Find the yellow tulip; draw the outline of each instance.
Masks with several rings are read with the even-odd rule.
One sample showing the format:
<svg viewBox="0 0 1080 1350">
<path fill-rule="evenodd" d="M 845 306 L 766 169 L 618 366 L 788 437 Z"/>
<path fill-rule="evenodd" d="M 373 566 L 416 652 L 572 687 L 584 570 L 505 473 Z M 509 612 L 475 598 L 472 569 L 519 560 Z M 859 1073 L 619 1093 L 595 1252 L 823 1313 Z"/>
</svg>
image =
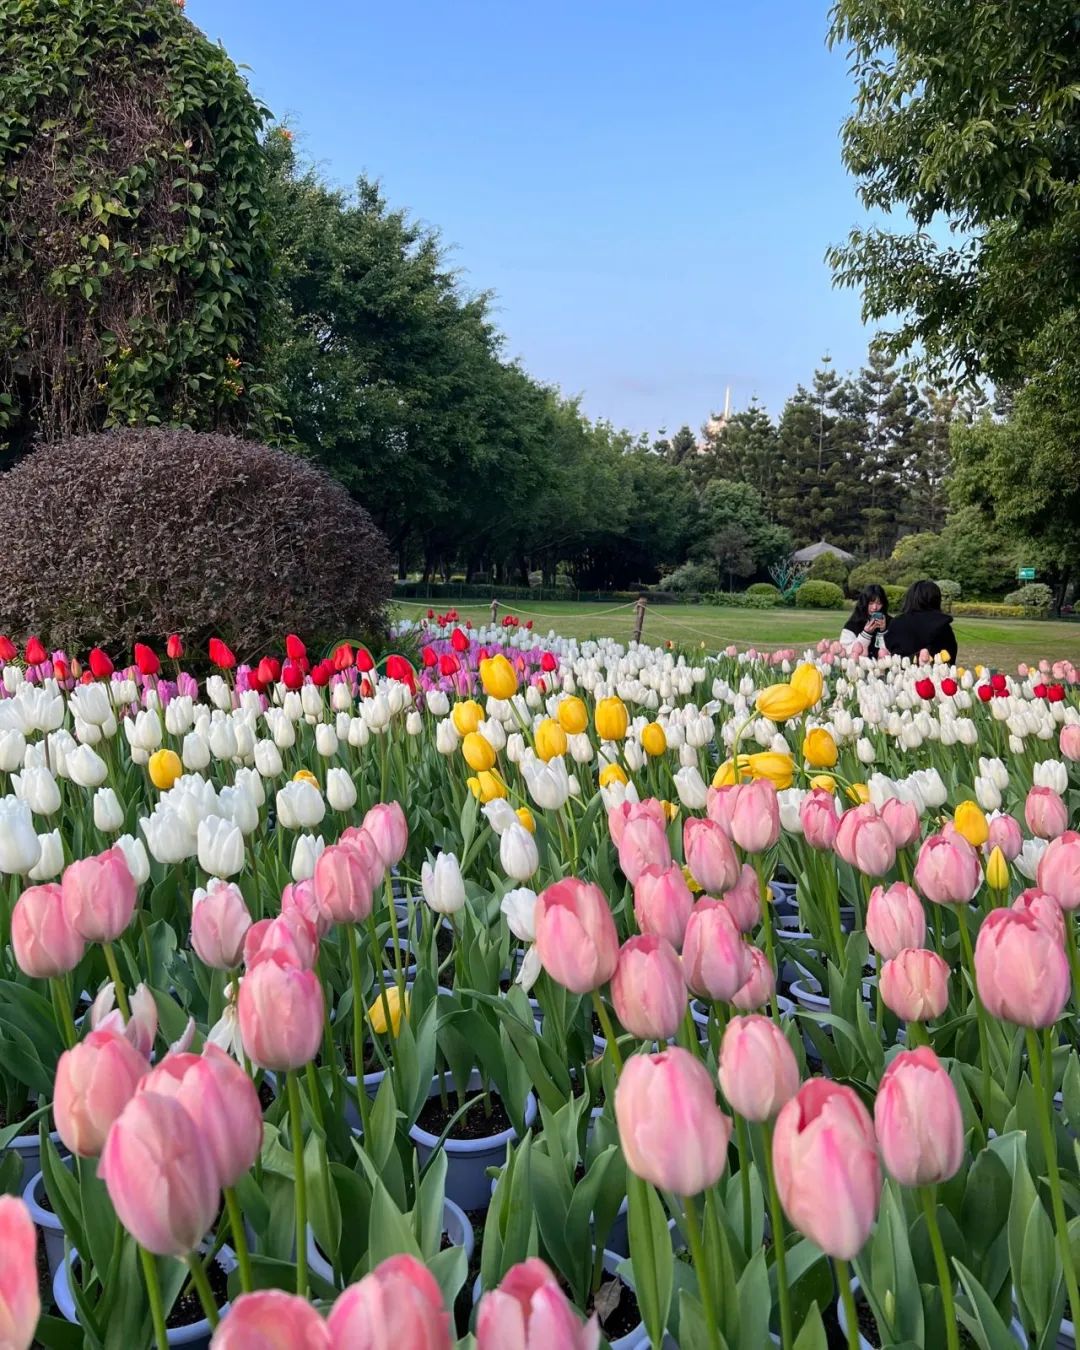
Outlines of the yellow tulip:
<svg viewBox="0 0 1080 1350">
<path fill-rule="evenodd" d="M 749 769 L 753 779 L 770 779 L 778 790 L 784 790 L 792 785 L 795 767 L 792 756 L 769 751 L 749 755 Z"/>
<path fill-rule="evenodd" d="M 826 791 L 829 795 L 835 794 L 836 786 L 836 780 L 830 775 L 820 774 L 810 778 L 810 785 L 811 789 Z"/>
<path fill-rule="evenodd" d="M 802 748 L 804 758 L 808 767 L 816 769 L 827 769 L 835 766 L 838 758 L 837 746 L 831 734 L 825 728 L 814 728 L 805 735 Z"/>
<path fill-rule="evenodd" d="M 293 782 L 304 782 L 318 789 L 319 785 L 317 777 L 308 769 L 302 768 L 293 775 Z"/>
<path fill-rule="evenodd" d="M 535 745 L 537 756 L 545 762 L 565 754 L 567 749 L 567 734 L 563 727 L 555 719 L 545 718 L 537 728 L 535 738 Z"/>
<path fill-rule="evenodd" d="M 463 737 L 471 732 L 475 732 L 483 716 L 483 709 L 476 701 L 471 699 L 455 703 L 451 711 L 451 719 L 459 736 Z"/>
<path fill-rule="evenodd" d="M 500 654 L 480 661 L 479 671 L 483 688 L 490 697 L 502 700 L 510 699 L 518 689 L 518 678 L 509 660 L 504 655 Z"/>
<path fill-rule="evenodd" d="M 641 743 L 643 748 L 648 755 L 655 758 L 663 755 L 667 748 L 667 741 L 664 729 L 659 723 L 653 722 L 644 727 L 641 734 Z"/>
<path fill-rule="evenodd" d="M 489 770 L 494 766 L 496 759 L 495 751 L 488 740 L 477 731 L 467 733 L 462 742 L 462 753 L 469 767 L 478 772 Z"/>
<path fill-rule="evenodd" d="M 588 726 L 588 712 L 584 701 L 576 696 L 569 696 L 561 701 L 558 706 L 557 715 L 559 724 L 568 735 L 576 735 L 585 732 Z"/>
<path fill-rule="evenodd" d="M 1009 884 L 1009 867 L 1000 846 L 995 846 L 992 850 L 987 863 L 986 872 L 987 882 L 991 889 L 997 891 L 1005 891 Z"/>
<path fill-rule="evenodd" d="M 700 894 L 703 888 L 701 886 L 692 875 L 689 868 L 685 864 L 682 868 L 683 877 L 688 887 L 693 894 Z"/>
<path fill-rule="evenodd" d="M 165 791 L 171 788 L 184 771 L 180 757 L 172 749 L 160 749 L 151 756 L 148 763 L 148 771 L 152 784 L 160 790 Z"/>
<path fill-rule="evenodd" d="M 467 778 L 467 785 L 472 794 L 479 799 L 482 804 L 486 804 L 496 798 L 504 798 L 508 795 L 506 786 L 495 772 L 486 771 L 480 771 L 476 776 Z"/>
<path fill-rule="evenodd" d="M 666 820 L 670 822 L 674 820 L 679 812 L 679 807 L 674 803 L 668 800 L 664 799 L 661 803 Z"/>
<path fill-rule="evenodd" d="M 603 767 L 599 774 L 599 787 L 606 787 L 615 782 L 626 784 L 628 780 L 626 774 L 619 764 L 608 764 Z"/>
<path fill-rule="evenodd" d="M 988 824 L 985 814 L 976 802 L 968 800 L 960 803 L 955 809 L 953 821 L 954 828 L 975 848 L 979 848 L 988 841 L 989 833 Z"/>
<path fill-rule="evenodd" d="M 620 698 L 612 696 L 599 700 L 595 712 L 595 722 L 597 733 L 603 741 L 618 741 L 625 737 L 629 720 L 626 706 Z"/>
<path fill-rule="evenodd" d="M 846 794 L 850 800 L 858 804 L 862 804 L 868 802 L 870 798 L 869 787 L 864 783 L 856 783 L 849 786 L 846 790 Z"/>
<path fill-rule="evenodd" d="M 807 707 L 801 695 L 788 684 L 776 684 L 767 687 L 758 693 L 756 701 L 757 711 L 763 716 L 774 722 L 781 722 L 800 715 Z"/>
<path fill-rule="evenodd" d="M 805 663 L 798 666 L 791 677 L 790 684 L 792 688 L 803 700 L 803 709 L 809 709 L 818 703 L 821 699 L 824 687 L 824 680 L 820 670 L 812 664 Z"/>
<path fill-rule="evenodd" d="M 719 766 L 712 780 L 712 787 L 717 788 L 732 786 L 736 783 L 736 777 L 734 764 L 732 760 L 727 760 Z M 739 755 L 739 777 L 741 781 L 746 781 L 752 776 L 750 770 L 750 755 Z"/>
<path fill-rule="evenodd" d="M 534 816 L 528 807 L 523 806 L 517 809 L 516 814 L 519 820 L 526 830 L 531 833 L 535 833 L 536 825 Z"/>
<path fill-rule="evenodd" d="M 403 997 L 397 986 L 392 986 L 385 989 L 385 1007 L 383 993 L 379 995 L 367 1010 L 367 1019 L 373 1031 L 379 1034 L 387 1034 L 387 1009 L 389 1012 L 391 1034 L 396 1037 L 399 1033 L 403 1015 L 408 1016 L 410 999 L 407 991 Z"/>
</svg>

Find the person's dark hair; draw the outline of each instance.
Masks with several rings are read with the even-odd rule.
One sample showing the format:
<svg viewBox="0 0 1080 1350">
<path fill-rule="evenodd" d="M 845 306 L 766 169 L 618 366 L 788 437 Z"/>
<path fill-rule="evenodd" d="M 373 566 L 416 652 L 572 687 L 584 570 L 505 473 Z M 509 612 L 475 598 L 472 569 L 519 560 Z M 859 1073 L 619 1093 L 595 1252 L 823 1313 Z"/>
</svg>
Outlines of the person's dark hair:
<svg viewBox="0 0 1080 1350">
<path fill-rule="evenodd" d="M 941 609 L 942 596 L 940 588 L 935 581 L 926 579 L 915 582 L 911 585 L 906 593 L 900 614 L 909 614 L 937 610 Z"/>
<path fill-rule="evenodd" d="M 888 622 L 888 601 L 885 591 L 880 585 L 870 584 L 863 588 L 857 598 L 854 610 L 843 627 L 858 634 L 862 632 L 868 619 L 870 602 L 877 601 L 881 606 L 881 614 Z"/>
</svg>

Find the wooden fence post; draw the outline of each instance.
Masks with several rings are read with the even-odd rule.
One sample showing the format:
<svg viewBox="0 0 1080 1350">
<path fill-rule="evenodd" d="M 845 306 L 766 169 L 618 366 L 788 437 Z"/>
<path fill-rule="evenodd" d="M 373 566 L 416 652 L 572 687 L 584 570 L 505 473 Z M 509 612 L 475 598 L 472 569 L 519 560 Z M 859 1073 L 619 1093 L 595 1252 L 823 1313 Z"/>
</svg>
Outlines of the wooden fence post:
<svg viewBox="0 0 1080 1350">
<path fill-rule="evenodd" d="M 645 595 L 639 595 L 635 607 L 635 624 L 633 642 L 640 643 L 642 635 L 643 626 L 647 605 L 647 601 Z"/>
</svg>

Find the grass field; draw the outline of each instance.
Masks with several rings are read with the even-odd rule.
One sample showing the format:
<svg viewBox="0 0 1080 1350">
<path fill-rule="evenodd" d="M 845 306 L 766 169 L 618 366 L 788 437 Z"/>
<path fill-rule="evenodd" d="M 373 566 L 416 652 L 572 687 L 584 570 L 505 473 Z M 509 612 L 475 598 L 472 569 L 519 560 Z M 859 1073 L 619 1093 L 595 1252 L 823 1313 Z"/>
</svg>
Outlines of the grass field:
<svg viewBox="0 0 1080 1350">
<path fill-rule="evenodd" d="M 742 610 L 696 605 L 655 605 L 646 613 L 643 640 L 659 645 L 669 640 L 689 647 L 701 644 L 713 651 L 732 643 L 763 648 L 794 646 L 801 650 L 824 636 L 836 636 L 850 611 Z M 1080 623 L 962 618 L 955 620 L 960 664 L 981 663 L 1010 669 L 1022 661 L 1069 659 L 1080 664 Z M 611 637 L 627 642 L 633 634 L 633 605 L 614 606 L 596 603 L 538 602 L 536 606 L 500 605 L 500 617 L 510 612 L 533 621 L 536 631 L 545 634 L 550 630 L 570 638 Z M 457 604 L 460 616 L 478 625 L 490 620 L 488 604 Z M 417 619 L 430 607 L 425 601 L 397 606 L 398 617 Z"/>
</svg>

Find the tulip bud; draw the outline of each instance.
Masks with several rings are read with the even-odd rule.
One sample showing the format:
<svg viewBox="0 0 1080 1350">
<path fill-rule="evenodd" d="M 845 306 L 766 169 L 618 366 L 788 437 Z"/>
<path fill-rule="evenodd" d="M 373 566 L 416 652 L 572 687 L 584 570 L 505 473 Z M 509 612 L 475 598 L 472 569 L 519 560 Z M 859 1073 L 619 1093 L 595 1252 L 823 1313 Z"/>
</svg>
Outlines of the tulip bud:
<svg viewBox="0 0 1080 1350">
<path fill-rule="evenodd" d="M 326 794 L 327 802 L 334 811 L 344 812 L 350 811 L 357 801 L 357 789 L 348 771 L 340 766 L 330 767 L 327 773 Z"/>
<path fill-rule="evenodd" d="M 693 898 L 680 867 L 674 863 L 665 869 L 654 866 L 646 867 L 639 875 L 634 887 L 634 912 L 637 923 L 642 933 L 653 934 L 664 938 L 677 950 L 681 950 L 686 927 L 693 905 Z"/>
<path fill-rule="evenodd" d="M 661 808 L 659 821 L 652 809 L 643 809 L 643 804 L 631 808 L 627 816 L 618 842 L 619 864 L 624 874 L 633 886 L 646 868 L 655 866 L 663 870 L 671 864 L 671 855 Z"/>
<path fill-rule="evenodd" d="M 949 968 L 946 962 L 934 952 L 920 948 L 904 948 L 884 964 L 879 974 L 882 1001 L 898 1018 L 909 1022 L 930 1020 L 941 1016 L 948 1006 L 948 988 Z"/>
<path fill-rule="evenodd" d="M 611 978 L 617 964 L 619 945 L 614 920 L 606 898 L 597 886 L 574 879 L 567 879 L 547 888 L 538 898 L 535 918 L 537 951 L 544 969 L 555 981 L 574 993 L 583 994 L 599 988 Z"/>
<path fill-rule="evenodd" d="M 741 987 L 736 991 L 731 1000 L 734 1007 L 743 1012 L 751 1012 L 768 1004 L 774 996 L 776 987 L 775 973 L 765 952 L 756 946 L 748 945 L 747 950 L 750 960 L 750 973 Z"/>
<path fill-rule="evenodd" d="M 391 1256 L 339 1296 L 328 1316 L 329 1346 L 336 1350 L 374 1350 L 392 1346 L 407 1350 L 450 1350 L 453 1343 L 449 1316 L 438 1283 L 424 1264 L 409 1254 Z M 318 1350 L 318 1341 L 312 1342 L 313 1350 Z M 512 1343 L 506 1342 L 506 1350 L 512 1350 Z"/>
<path fill-rule="evenodd" d="M 1067 956 L 1055 936 L 1028 911 L 1015 909 L 994 909 L 982 921 L 975 947 L 975 972 L 979 997 L 987 1011 L 992 1015 L 1020 1026 L 1038 1029 L 1053 1025 L 1061 1015 L 1072 991 Z"/>
<path fill-rule="evenodd" d="M 911 887 L 902 882 L 897 882 L 886 888 L 878 886 L 871 891 L 867 908 L 865 928 L 868 942 L 882 960 L 891 960 L 903 949 L 920 947 L 925 939 L 926 927 L 925 914 L 919 897 Z"/>
<path fill-rule="evenodd" d="M 373 858 L 369 856 L 360 842 L 351 843 L 346 841 L 324 849 L 314 864 L 313 887 L 319 909 L 338 923 L 361 923 L 366 921 L 373 909 L 374 889 Z M 373 854 L 375 846 L 369 845 Z"/>
<path fill-rule="evenodd" d="M 663 938 L 651 934 L 631 938 L 621 947 L 616 968 L 611 980 L 611 992 L 616 1014 L 621 1025 L 638 1039 L 664 1041 L 674 1037 L 686 1013 L 688 999 L 680 962 L 674 948 Z"/>
<path fill-rule="evenodd" d="M 882 1158 L 889 1174 L 903 1186 L 930 1186 L 947 1180 L 957 1173 L 965 1156 L 964 1124 L 958 1096 L 952 1081 L 933 1050 L 925 1046 L 901 1053 L 894 1058 L 881 1078 L 874 1106 L 874 1123 Z"/>
<path fill-rule="evenodd" d="M 1012 862 L 1022 850 L 1023 840 L 1019 825 L 1011 815 L 994 814 L 988 821 L 988 843 L 991 848 L 999 847 L 1007 862 Z"/>
<path fill-rule="evenodd" d="M 525 882 L 534 874 L 539 865 L 539 856 L 536 844 L 531 833 L 520 823 L 515 820 L 514 824 L 504 831 L 500 839 L 500 863 L 507 876 L 518 882 Z"/>
<path fill-rule="evenodd" d="M 982 877 L 978 856 L 973 848 L 958 834 L 951 837 L 941 834 L 928 837 L 921 847 L 914 874 L 915 882 L 926 898 L 937 903 L 966 904 L 973 898 L 980 886 Z"/>
<path fill-rule="evenodd" d="M 1070 911 L 1080 908 L 1080 832 L 1066 831 L 1047 845 L 1038 863 L 1037 876 L 1039 887 L 1054 897 L 1063 910 Z"/>
<path fill-rule="evenodd" d="M 333 1350 L 326 1324 L 317 1310 L 304 1298 L 274 1288 L 242 1295 L 230 1302 L 228 1311 L 215 1330 L 211 1344 L 214 1350 L 250 1350 L 253 1346 L 276 1347 L 301 1347 L 305 1350 Z"/>
<path fill-rule="evenodd" d="M 594 1350 L 599 1343 L 600 1331 L 596 1315 L 584 1326 L 551 1271 L 539 1258 L 533 1257 L 513 1267 L 508 1271 L 498 1289 L 485 1294 L 480 1303 L 476 1327 L 476 1350 Z"/>
<path fill-rule="evenodd" d="M 437 914 L 448 915 L 458 912 L 465 904 L 466 898 L 464 884 L 456 856 L 448 852 L 440 852 L 436 857 L 434 864 L 425 861 L 421 869 L 421 882 L 424 898 L 429 907 Z"/>
<path fill-rule="evenodd" d="M 724 894 L 721 902 L 723 906 L 731 915 L 739 931 L 744 934 L 751 932 L 761 920 L 761 884 L 753 868 L 748 862 L 742 865 L 738 883 Z"/>
<path fill-rule="evenodd" d="M 684 847 L 687 864 L 696 881 L 709 892 L 718 894 L 731 889 L 739 879 L 740 866 L 731 843 L 722 827 L 710 819 L 690 818 L 684 824 Z"/>
<path fill-rule="evenodd" d="M 778 841 L 780 830 L 779 806 L 776 786 L 769 780 L 762 777 L 740 787 L 731 814 L 731 834 L 735 843 L 747 853 L 760 853 L 772 847 Z"/>
<path fill-rule="evenodd" d="M 65 1146 L 78 1156 L 91 1157 L 101 1153 L 112 1125 L 134 1093 L 138 1083 L 150 1067 L 148 1061 L 125 1036 L 110 1028 L 91 1031 L 84 1039 L 62 1054 L 57 1064 L 54 1092 L 53 1111 L 58 1132 Z"/>
<path fill-rule="evenodd" d="M 315 1057 L 322 1037 L 324 1004 L 321 985 L 315 972 L 287 964 L 280 954 L 274 953 L 259 961 L 241 980 L 238 1002 L 240 1027 L 245 1053 L 258 1066 L 278 1072 L 302 1067 Z"/>
<path fill-rule="evenodd" d="M 389 868 L 397 865 L 404 856 L 408 842 L 408 827 L 404 813 L 398 802 L 373 805 L 364 817 L 363 828 L 371 837 L 385 868 Z"/>
<path fill-rule="evenodd" d="M 192 946 L 204 964 L 216 969 L 227 970 L 238 967 L 243 954 L 244 938 L 252 921 L 242 894 L 236 885 L 212 877 L 206 890 L 199 888 L 194 891 L 191 932 Z"/>
<path fill-rule="evenodd" d="M 816 789 L 803 797 L 799 810 L 799 815 L 802 832 L 810 846 L 820 851 L 828 851 L 834 847 L 839 821 L 836 802 L 832 795 Z"/>
<path fill-rule="evenodd" d="M 718 903 L 704 900 L 696 905 L 687 923 L 683 948 L 684 973 L 687 984 L 695 994 L 720 1002 L 730 1002 L 751 974 L 751 962 L 747 947 L 729 911 Z"/>
<path fill-rule="evenodd" d="M 1032 834 L 1040 838 L 1051 840 L 1063 834 L 1068 826 L 1068 811 L 1064 801 L 1059 794 L 1049 787 L 1033 786 L 1029 792 L 1025 802 L 1025 819 Z"/>
<path fill-rule="evenodd" d="M 28 1350 L 34 1341 L 41 1311 L 37 1259 L 38 1234 L 24 1202 L 16 1197 L 5 1195 L 0 1197 L 0 1249 L 5 1254 L 0 1269 L 0 1321 L 6 1350 Z"/>
<path fill-rule="evenodd" d="M 871 877 L 883 876 L 895 863 L 896 848 L 891 831 L 872 804 L 864 803 L 844 812 L 839 822 L 834 846 L 838 855 L 853 868 Z"/>
<path fill-rule="evenodd" d="M 72 928 L 87 942 L 112 942 L 124 932 L 133 915 L 137 896 L 136 886 L 124 852 L 115 846 L 101 854 L 73 862 L 63 873 L 62 890 L 65 915 Z"/>
<path fill-rule="evenodd" d="M 70 925 L 65 914 L 61 886 L 54 884 L 33 886 L 23 892 L 14 906 L 11 921 L 11 943 L 16 962 L 25 975 L 39 979 L 59 977 L 74 969 L 84 954 L 86 944 Z"/>
<path fill-rule="evenodd" d="M 721 1045 L 718 1070 L 721 1089 L 732 1109 L 749 1121 L 762 1122 L 772 1119 L 799 1089 L 798 1065 L 788 1040 L 779 1026 L 767 1017 L 753 1015 L 733 1018 L 725 1030 Z"/>
<path fill-rule="evenodd" d="M 197 850 L 199 866 L 210 875 L 227 878 L 241 871 L 245 860 L 243 836 L 239 828 L 230 820 L 220 817 L 210 817 L 200 820 L 197 831 Z"/>
</svg>

